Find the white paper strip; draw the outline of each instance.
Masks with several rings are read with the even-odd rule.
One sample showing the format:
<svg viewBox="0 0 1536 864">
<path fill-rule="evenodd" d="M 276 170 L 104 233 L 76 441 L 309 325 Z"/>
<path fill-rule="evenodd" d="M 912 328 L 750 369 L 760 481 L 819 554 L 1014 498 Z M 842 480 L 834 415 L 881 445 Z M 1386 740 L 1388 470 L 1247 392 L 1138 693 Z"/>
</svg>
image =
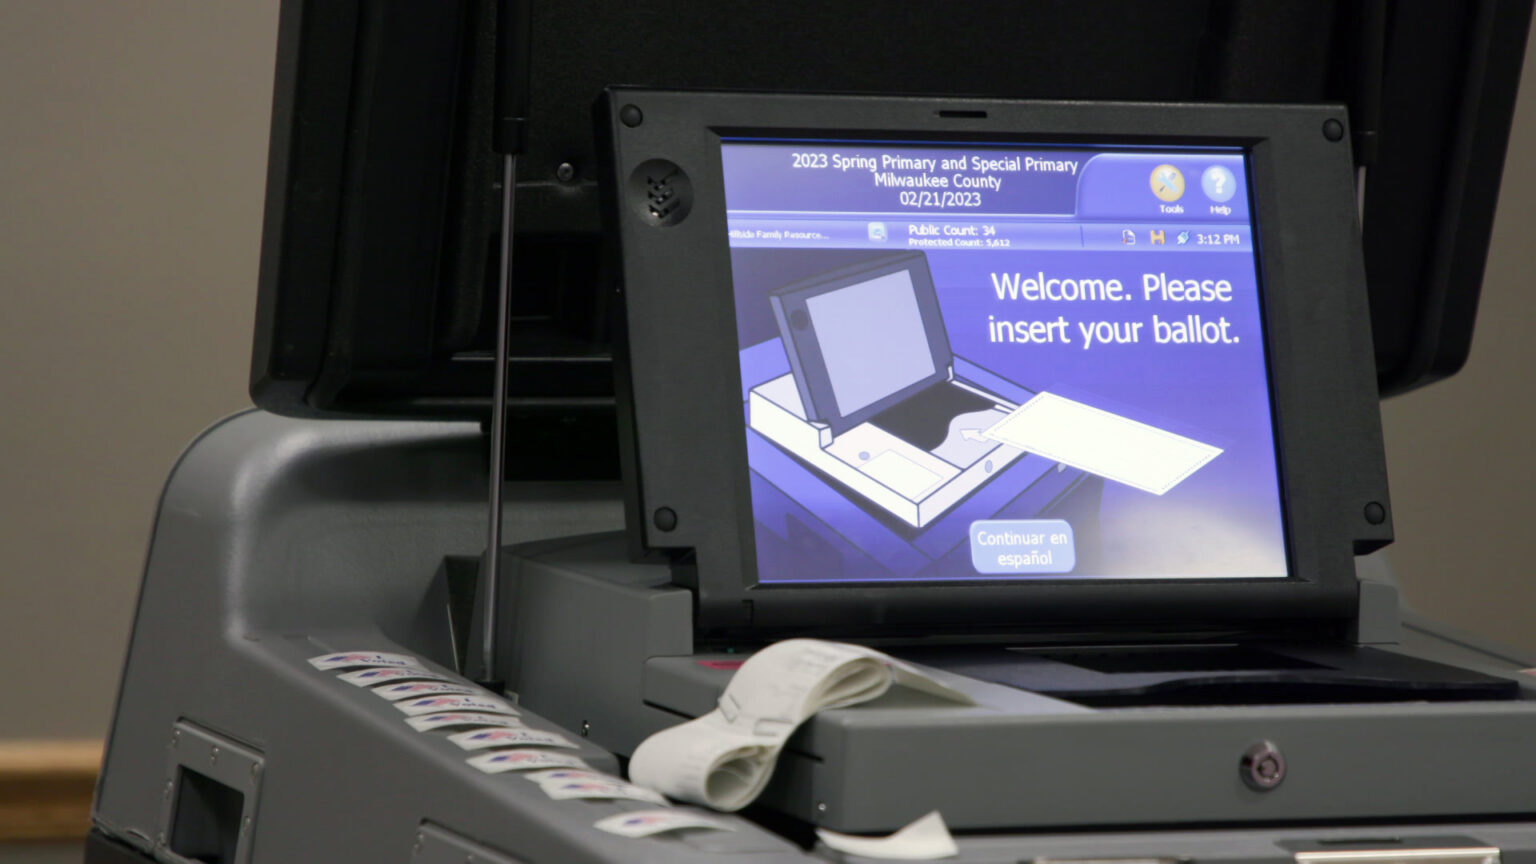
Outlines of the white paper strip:
<svg viewBox="0 0 1536 864">
<path fill-rule="evenodd" d="M 842 834 L 821 829 L 816 830 L 817 837 L 829 848 L 850 855 L 889 860 L 933 860 L 957 855 L 959 850 L 938 811 L 933 811 L 888 836 L 874 838 Z"/>
<path fill-rule="evenodd" d="M 987 438 L 1158 495 L 1164 494 L 1224 451 L 1219 448 L 1050 393 L 1040 393 L 982 433 Z"/>
<path fill-rule="evenodd" d="M 735 674 L 719 700 L 717 709 L 699 718 L 652 735 L 638 746 L 630 762 L 631 780 L 670 796 L 725 811 L 737 810 L 754 800 L 767 782 L 783 745 L 799 725 L 821 710 L 846 706 L 878 698 L 896 682 L 970 705 L 971 699 L 876 651 L 858 646 L 807 639 L 793 639 L 770 645 L 749 658 Z"/>
</svg>

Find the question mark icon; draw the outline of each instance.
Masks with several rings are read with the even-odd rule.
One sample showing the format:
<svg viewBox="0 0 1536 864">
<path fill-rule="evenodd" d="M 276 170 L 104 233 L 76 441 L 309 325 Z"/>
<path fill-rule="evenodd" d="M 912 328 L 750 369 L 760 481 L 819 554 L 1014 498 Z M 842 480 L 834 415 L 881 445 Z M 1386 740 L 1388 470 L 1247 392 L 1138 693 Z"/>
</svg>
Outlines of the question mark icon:
<svg viewBox="0 0 1536 864">
<path fill-rule="evenodd" d="M 1223 203 L 1231 199 L 1235 192 L 1234 186 L 1235 178 L 1231 171 L 1224 166 L 1215 165 L 1206 169 L 1202 177 L 1202 187 L 1209 198 L 1218 203 Z"/>
</svg>

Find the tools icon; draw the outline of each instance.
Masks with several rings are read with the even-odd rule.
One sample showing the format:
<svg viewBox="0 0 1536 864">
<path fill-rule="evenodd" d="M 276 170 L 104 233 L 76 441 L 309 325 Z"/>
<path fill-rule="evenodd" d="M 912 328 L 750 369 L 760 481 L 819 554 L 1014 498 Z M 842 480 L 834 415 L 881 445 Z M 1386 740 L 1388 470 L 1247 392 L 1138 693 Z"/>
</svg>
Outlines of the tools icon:
<svg viewBox="0 0 1536 864">
<path fill-rule="evenodd" d="M 1170 164 L 1161 164 L 1153 169 L 1150 179 L 1150 186 L 1155 196 L 1165 202 L 1171 203 L 1180 199 L 1185 192 L 1185 178 L 1177 168 Z"/>
</svg>

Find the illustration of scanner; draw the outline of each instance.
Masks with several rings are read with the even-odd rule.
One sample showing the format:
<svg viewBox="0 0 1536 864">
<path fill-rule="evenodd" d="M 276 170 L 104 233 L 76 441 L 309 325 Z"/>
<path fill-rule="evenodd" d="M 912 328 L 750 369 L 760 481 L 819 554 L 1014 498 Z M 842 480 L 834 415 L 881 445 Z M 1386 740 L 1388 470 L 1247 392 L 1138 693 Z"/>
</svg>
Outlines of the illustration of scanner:
<svg viewBox="0 0 1536 864">
<path fill-rule="evenodd" d="M 1017 404 L 954 372 L 957 366 L 980 369 L 969 363 L 955 363 L 925 254 L 906 251 L 822 274 L 775 291 L 769 296 L 791 371 L 752 388 L 748 397 L 750 426 L 770 440 L 914 528 L 925 527 L 1026 452 L 1159 496 L 1173 489 L 1221 453 L 1223 449 L 1056 394 L 1036 391 Z"/>
<path fill-rule="evenodd" d="M 905 251 L 819 275 L 772 292 L 770 299 L 792 372 L 753 387 L 748 396 L 750 428 L 912 527 L 925 527 L 1018 458 L 1023 451 L 982 434 L 1008 417 L 1015 405 L 974 383 L 956 377 L 951 349 L 925 254 Z"/>
</svg>

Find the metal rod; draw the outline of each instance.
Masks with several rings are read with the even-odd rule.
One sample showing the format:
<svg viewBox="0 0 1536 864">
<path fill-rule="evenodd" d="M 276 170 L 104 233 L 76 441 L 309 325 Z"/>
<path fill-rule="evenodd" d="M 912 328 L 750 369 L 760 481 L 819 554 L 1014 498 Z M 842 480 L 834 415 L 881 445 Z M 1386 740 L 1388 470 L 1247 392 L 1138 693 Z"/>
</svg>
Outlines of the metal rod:
<svg viewBox="0 0 1536 864">
<path fill-rule="evenodd" d="M 496 615 L 502 527 L 504 466 L 506 439 L 506 380 L 510 354 L 509 323 L 513 243 L 516 154 L 509 154 L 504 159 L 501 244 L 498 280 L 498 311 L 489 459 L 489 506 L 486 556 L 481 569 L 481 576 L 484 587 L 482 613 L 479 679 L 486 681 L 494 680 Z"/>
<path fill-rule="evenodd" d="M 1363 165 L 1356 168 L 1356 193 L 1357 215 L 1359 225 L 1363 227 L 1366 189 L 1367 167 Z"/>
</svg>

